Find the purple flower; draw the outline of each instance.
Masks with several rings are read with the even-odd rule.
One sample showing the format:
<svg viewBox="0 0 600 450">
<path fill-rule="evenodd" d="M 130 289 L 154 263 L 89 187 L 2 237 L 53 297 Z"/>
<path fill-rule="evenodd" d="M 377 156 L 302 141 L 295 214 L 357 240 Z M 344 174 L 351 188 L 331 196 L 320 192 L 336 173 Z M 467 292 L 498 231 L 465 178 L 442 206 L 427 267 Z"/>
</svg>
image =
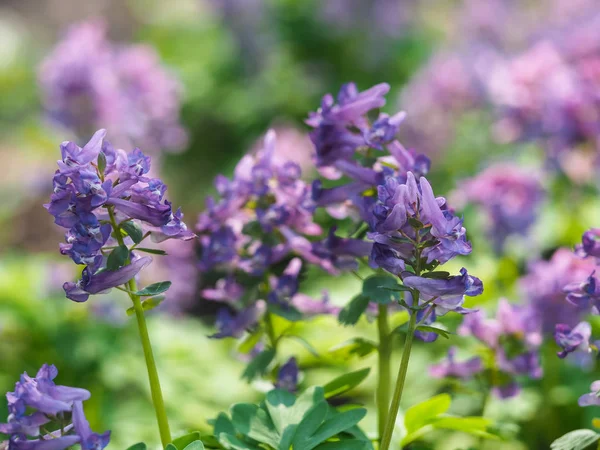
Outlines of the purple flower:
<svg viewBox="0 0 600 450">
<path fill-rule="evenodd" d="M 87 438 L 92 435 L 88 424 L 86 430 L 78 431 L 79 411 L 83 402 L 91 397 L 88 390 L 57 385 L 53 381 L 59 373 L 55 366 L 45 364 L 40 369 L 35 378 L 31 378 L 25 373 L 21 376 L 20 381 L 16 383 L 14 392 L 7 393 L 9 415 L 7 424 L 0 424 L 0 433 L 9 435 L 8 448 L 18 450 L 62 450 L 78 443 L 86 450 L 103 449 L 108 443 L 109 432 L 102 435 L 102 445 L 98 447 L 98 442 L 92 442 Z M 53 421 L 54 416 L 68 414 L 72 413 L 73 420 L 76 430 L 75 435 L 69 434 L 74 426 L 62 423 L 60 429 L 49 434 L 40 435 L 40 427 L 48 424 Z"/>
<path fill-rule="evenodd" d="M 299 370 L 296 358 L 292 357 L 279 369 L 277 377 L 277 381 L 275 387 L 279 389 L 285 390 L 292 393 L 296 392 L 298 386 Z"/>
<path fill-rule="evenodd" d="M 228 308 L 222 308 L 218 311 L 215 325 L 219 331 L 209 337 L 219 339 L 227 337 L 231 337 L 238 338 L 242 336 L 245 331 L 255 326 L 258 321 L 264 313 L 266 309 L 266 304 L 262 301 L 258 301 L 253 305 L 234 314 L 232 314 Z"/>
<path fill-rule="evenodd" d="M 586 257 L 590 256 L 593 257 L 600 258 L 600 229 L 596 228 L 592 228 L 584 233 L 582 237 L 582 243 L 576 247 L 576 252 L 579 256 Z"/>
<path fill-rule="evenodd" d="M 578 402 L 580 407 L 593 406 L 600 406 L 600 380 L 593 382 L 590 387 L 591 392 L 583 395 L 579 398 Z"/>
<path fill-rule="evenodd" d="M 436 307 L 436 312 L 441 315 L 449 311 L 465 312 L 461 305 L 464 303 L 464 296 L 475 296 L 480 295 L 483 291 L 483 284 L 478 278 L 468 275 L 467 270 L 463 267 L 460 272 L 461 276 L 452 276 L 444 279 L 421 277 L 415 275 L 409 272 L 404 272 L 402 275 L 404 285 L 419 291 L 421 300 L 431 300 Z"/>
<path fill-rule="evenodd" d="M 340 308 L 332 304 L 331 305 L 327 291 L 323 291 L 321 299 L 315 299 L 302 293 L 297 293 L 291 298 L 290 302 L 292 306 L 303 314 L 307 318 L 319 315 L 338 315 Z"/>
<path fill-rule="evenodd" d="M 111 129 L 119 144 L 134 142 L 156 153 L 165 149 L 182 150 L 186 143 L 186 133 L 178 121 L 181 96 L 181 86 L 171 73 L 161 66 L 158 56 L 151 47 L 140 45 L 123 46 L 112 43 L 106 38 L 106 25 L 100 22 L 84 22 L 71 27 L 64 38 L 40 65 L 38 76 L 46 110 L 52 120 L 72 130 L 79 136 L 84 136 L 100 126 L 105 126 Z"/>
<path fill-rule="evenodd" d="M 72 417 L 74 429 L 80 439 L 81 450 L 102 450 L 108 445 L 110 438 L 110 430 L 102 434 L 93 433 L 84 414 L 82 401 L 76 401 L 73 405 L 73 410 Z"/>
<path fill-rule="evenodd" d="M 240 299 L 244 292 L 244 288 L 232 278 L 225 278 L 218 280 L 214 288 L 209 288 L 201 290 L 201 296 L 209 300 L 235 304 Z"/>
<path fill-rule="evenodd" d="M 77 302 L 86 302 L 90 294 L 96 294 L 104 292 L 126 283 L 133 278 L 145 267 L 153 260 L 149 257 L 143 257 L 134 261 L 130 264 L 122 267 L 114 271 L 107 270 L 99 271 L 94 274 L 90 273 L 90 268 L 86 267 L 82 273 L 82 277 L 77 283 L 67 282 L 63 285 L 67 298 Z"/>
<path fill-rule="evenodd" d="M 564 358 L 570 353 L 579 350 L 589 352 L 589 340 L 591 336 L 591 327 L 589 323 L 585 322 L 582 322 L 573 328 L 565 324 L 557 324 L 554 335 L 555 341 L 563 350 L 557 353 L 560 358 Z"/>
<path fill-rule="evenodd" d="M 430 366 L 429 371 L 430 375 L 436 378 L 441 378 L 450 377 L 462 379 L 469 379 L 483 370 L 483 366 L 481 358 L 475 357 L 463 362 L 457 362 L 455 359 L 456 351 L 456 347 L 451 347 L 448 351 L 448 356 L 447 360 L 435 365 Z"/>
</svg>

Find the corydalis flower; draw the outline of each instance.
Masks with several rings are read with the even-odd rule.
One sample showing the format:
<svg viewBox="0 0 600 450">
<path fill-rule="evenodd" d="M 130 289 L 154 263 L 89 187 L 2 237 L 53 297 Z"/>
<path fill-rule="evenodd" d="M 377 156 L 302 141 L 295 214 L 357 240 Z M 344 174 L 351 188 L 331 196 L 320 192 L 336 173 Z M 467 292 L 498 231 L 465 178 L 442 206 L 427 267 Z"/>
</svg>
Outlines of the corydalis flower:
<svg viewBox="0 0 600 450">
<path fill-rule="evenodd" d="M 166 186 L 159 180 L 145 176 L 150 169 L 150 159 L 137 148 L 128 154 L 121 150 L 116 150 L 105 140 L 106 130 L 99 130 L 82 149 L 72 142 L 62 142 L 61 147 L 62 159 L 58 161 L 59 169 L 53 178 L 54 190 L 49 203 L 43 206 L 54 216 L 56 224 L 69 230 L 65 234 L 66 243 L 60 245 L 61 253 L 69 256 L 77 264 L 85 265 L 81 280 L 76 283 L 65 283 L 64 287 L 67 297 L 75 301 L 86 301 L 90 294 L 96 294 L 126 283 L 152 260 L 148 257 L 141 258 L 134 253 L 127 253 L 118 266 L 108 263 L 106 246 L 117 246 L 118 241 L 111 237 L 111 231 L 128 233 L 127 242 L 139 242 L 149 235 L 159 241 L 168 238 L 187 240 L 195 237 L 181 220 L 182 216 L 180 209 L 173 214 L 171 205 L 164 197 Z M 120 230 L 111 229 L 116 222 Z"/>
<path fill-rule="evenodd" d="M 483 370 L 483 365 L 480 357 L 475 357 L 463 362 L 455 361 L 456 351 L 456 347 L 451 347 L 448 351 L 447 360 L 435 365 L 430 366 L 429 371 L 430 375 L 436 378 L 446 378 L 446 377 L 462 379 L 469 379 Z"/>
<path fill-rule="evenodd" d="M 578 350 L 586 352 L 590 352 L 590 347 L 591 327 L 589 323 L 585 322 L 581 322 L 576 327 L 572 328 L 564 324 L 557 324 L 555 330 L 554 337 L 556 342 L 563 350 L 557 353 L 560 358 L 565 358 L 568 354 Z"/>
<path fill-rule="evenodd" d="M 59 375 L 55 366 L 44 364 L 38 372 L 35 378 L 31 378 L 25 372 L 21 377 L 20 381 L 16 383 L 14 391 L 7 394 L 9 416 L 7 424 L 0 424 L 0 433 L 9 435 L 8 448 L 16 450 L 62 450 L 79 443 L 84 450 L 103 449 L 109 444 L 110 432 L 99 435 L 92 432 L 84 416 L 82 402 L 90 398 L 90 393 L 84 389 L 56 385 L 53 380 Z M 61 429 L 49 434 L 40 434 L 40 428 L 52 422 L 54 416 L 72 413 L 73 425 L 61 426 Z"/>
<path fill-rule="evenodd" d="M 512 305 L 505 299 L 501 299 L 499 303 L 495 318 L 488 319 L 483 312 L 478 311 L 466 316 L 459 330 L 459 334 L 473 336 L 486 346 L 492 357 L 493 363 L 491 367 L 482 367 L 482 370 L 490 369 L 492 373 L 490 380 L 497 395 L 503 398 L 514 396 L 520 391 L 515 376 L 526 375 L 532 378 L 540 378 L 542 374 L 542 369 L 540 365 L 538 350 L 542 342 L 542 337 L 540 323 L 534 311 L 531 307 Z"/>
<path fill-rule="evenodd" d="M 540 183 L 536 176 L 531 174 L 531 170 L 524 170 L 518 166 L 509 164 L 497 164 L 488 168 L 475 177 L 462 183 L 459 189 L 459 196 L 463 201 L 475 203 L 480 206 L 487 215 L 489 236 L 493 241 L 496 252 L 501 251 L 507 237 L 514 234 L 525 235 L 535 220 L 544 192 Z"/>
<path fill-rule="evenodd" d="M 45 108 L 52 119 L 72 130 L 80 136 L 84 136 L 101 126 L 110 127 L 117 142 L 124 143 L 133 142 L 155 153 L 163 149 L 180 150 L 186 145 L 186 133 L 179 123 L 179 112 L 182 90 L 179 82 L 170 72 L 161 66 L 158 56 L 151 47 L 143 45 L 120 46 L 108 41 L 106 34 L 106 26 L 100 22 L 85 22 L 71 27 L 64 38 L 43 62 L 39 70 L 39 81 L 44 97 Z"/>
<path fill-rule="evenodd" d="M 590 393 L 585 394 L 580 397 L 578 401 L 579 405 L 583 407 L 590 406 L 600 406 L 600 380 L 593 382 L 590 387 Z"/>
<path fill-rule="evenodd" d="M 294 393 L 298 389 L 299 369 L 298 364 L 296 358 L 292 357 L 279 369 L 277 377 L 277 381 L 275 385 L 276 388 L 288 391 Z"/>
<path fill-rule="evenodd" d="M 582 243 L 576 247 L 576 254 L 583 257 L 591 257 L 600 258 L 600 229 L 596 228 L 592 228 L 584 233 L 582 237 Z"/>
</svg>

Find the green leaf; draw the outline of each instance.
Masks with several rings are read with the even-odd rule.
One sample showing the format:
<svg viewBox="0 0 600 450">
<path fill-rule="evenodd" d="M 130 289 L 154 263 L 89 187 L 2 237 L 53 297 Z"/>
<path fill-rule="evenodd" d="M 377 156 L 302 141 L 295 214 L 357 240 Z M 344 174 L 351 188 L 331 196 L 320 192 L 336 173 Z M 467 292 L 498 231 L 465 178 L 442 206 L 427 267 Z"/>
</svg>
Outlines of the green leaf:
<svg viewBox="0 0 600 450">
<path fill-rule="evenodd" d="M 432 332 L 444 337 L 444 338 L 449 339 L 452 333 L 446 330 L 439 328 L 431 326 L 423 325 L 419 325 L 416 329 L 420 331 L 427 332 Z"/>
<path fill-rule="evenodd" d="M 134 293 L 135 295 L 140 296 L 154 296 L 161 293 L 165 292 L 169 289 L 171 285 L 171 281 L 163 281 L 161 282 L 154 283 Z"/>
<path fill-rule="evenodd" d="M 325 419 L 328 413 L 329 407 L 326 401 L 321 401 L 312 407 L 304 416 L 296 428 L 294 437 L 292 443 L 292 448 L 296 448 L 300 449 L 305 448 L 307 443 Z"/>
<path fill-rule="evenodd" d="M 129 447 L 127 450 L 147 450 L 147 447 L 145 443 L 141 442 L 139 443 L 137 443 Z"/>
<path fill-rule="evenodd" d="M 380 304 L 388 304 L 394 301 L 398 301 L 400 297 L 398 293 L 395 290 L 400 286 L 396 278 L 386 275 L 373 275 L 364 280 L 363 284 L 362 293 L 365 296 L 369 298 L 369 300 Z"/>
<path fill-rule="evenodd" d="M 235 435 L 236 431 L 231 421 L 228 416 L 224 413 L 220 413 L 217 417 L 214 424 L 214 432 L 217 437 L 224 433 L 228 434 Z"/>
<path fill-rule="evenodd" d="M 276 448 L 279 443 L 279 433 L 275 428 L 271 419 L 266 411 L 254 404 L 241 403 L 234 405 L 231 409 L 231 414 L 232 422 L 236 430 L 256 441 Z"/>
<path fill-rule="evenodd" d="M 219 437 L 219 441 L 221 445 L 223 445 L 226 449 L 233 450 L 262 450 L 261 448 L 255 445 L 247 443 L 239 439 L 236 436 L 223 433 Z"/>
<path fill-rule="evenodd" d="M 431 423 L 433 419 L 445 413 L 449 408 L 451 404 L 451 397 L 447 394 L 439 394 L 425 401 L 411 407 L 406 411 L 404 420 L 407 433 L 408 435 Z"/>
<path fill-rule="evenodd" d="M 268 303 L 268 311 L 291 322 L 295 322 L 303 319 L 302 313 L 292 306 L 290 305 L 282 306 L 275 303 Z"/>
<path fill-rule="evenodd" d="M 600 434 L 599 434 L 592 430 L 586 429 L 580 429 L 568 433 L 559 438 L 552 443 L 550 447 L 553 450 L 583 450 L 600 439 Z"/>
<path fill-rule="evenodd" d="M 297 411 L 293 406 L 295 405 L 296 399 L 294 395 L 287 391 L 276 389 L 267 393 L 266 398 L 266 406 L 276 430 L 281 434 L 287 425 L 292 424 L 297 424 L 301 421 L 304 411 Z"/>
<path fill-rule="evenodd" d="M 159 249 L 155 249 L 147 248 L 136 247 L 135 250 L 135 251 L 139 251 L 152 254 L 161 255 L 166 255 L 168 254 L 164 251 Z"/>
<path fill-rule="evenodd" d="M 433 420 L 431 424 L 434 428 L 445 429 L 459 431 L 474 435 L 481 438 L 492 439 L 496 440 L 500 437 L 488 432 L 488 427 L 493 423 L 489 420 L 482 417 L 460 417 L 446 416 L 444 417 L 439 417 Z"/>
<path fill-rule="evenodd" d="M 377 350 L 377 344 L 374 342 L 364 338 L 358 337 L 344 342 L 330 349 L 329 353 L 335 360 L 346 361 L 350 359 L 354 356 L 361 358 L 366 356 Z"/>
<path fill-rule="evenodd" d="M 205 447 L 202 441 L 200 440 L 196 440 L 185 447 L 184 450 L 205 450 Z"/>
<path fill-rule="evenodd" d="M 196 441 L 200 440 L 200 432 L 193 432 L 186 435 L 180 437 L 173 440 L 172 444 L 179 450 L 185 450 L 188 446 Z M 205 447 L 201 447 L 202 450 Z M 192 450 L 197 450 L 195 449 L 189 449 Z"/>
<path fill-rule="evenodd" d="M 364 409 L 355 409 L 336 414 L 324 422 L 317 430 L 307 443 L 305 448 L 310 449 L 343 431 L 357 424 L 365 417 L 367 410 L 363 408 Z"/>
<path fill-rule="evenodd" d="M 153 309 L 160 305 L 165 299 L 165 296 L 161 295 L 155 297 L 149 298 L 141 302 L 143 310 L 148 311 Z M 126 311 L 126 313 L 129 317 L 135 313 L 135 307 L 130 307 Z"/>
<path fill-rule="evenodd" d="M 344 393 L 352 389 L 357 386 L 366 379 L 370 371 L 370 367 L 353 372 L 347 373 L 331 381 L 323 386 L 325 398 L 330 398 Z"/>
<path fill-rule="evenodd" d="M 363 295 L 358 295 L 351 300 L 349 304 L 344 307 L 340 312 L 338 318 L 339 322 L 343 325 L 353 325 L 357 323 L 361 316 L 365 311 L 368 306 L 369 302 L 369 298 Z"/>
<path fill-rule="evenodd" d="M 119 227 L 127 233 L 136 244 L 140 243 L 143 239 L 143 232 L 141 226 L 132 220 L 128 220 L 121 223 Z"/>
<path fill-rule="evenodd" d="M 267 368 L 274 358 L 275 356 L 275 350 L 270 348 L 259 353 L 248 365 L 241 377 L 249 382 L 250 382 L 256 378 L 256 377 L 265 373 Z"/>
<path fill-rule="evenodd" d="M 107 259 L 106 266 L 108 270 L 113 271 L 118 269 L 123 266 L 129 257 L 129 249 L 125 246 L 118 246 L 112 250 Z"/>
<path fill-rule="evenodd" d="M 251 333 L 247 334 L 238 346 L 237 351 L 243 354 L 246 354 L 252 351 L 256 346 L 264 334 L 264 329 L 258 329 Z"/>
<path fill-rule="evenodd" d="M 102 150 L 98 155 L 98 159 L 97 166 L 99 174 L 102 175 L 104 174 L 106 167 L 107 163 L 106 156 Z"/>
<path fill-rule="evenodd" d="M 172 443 L 168 443 L 165 449 L 166 450 L 177 450 L 177 449 Z"/>
<path fill-rule="evenodd" d="M 424 227 L 424 224 L 418 220 L 412 217 L 409 217 L 407 220 L 410 225 L 414 228 L 416 229 L 420 229 Z"/>
</svg>

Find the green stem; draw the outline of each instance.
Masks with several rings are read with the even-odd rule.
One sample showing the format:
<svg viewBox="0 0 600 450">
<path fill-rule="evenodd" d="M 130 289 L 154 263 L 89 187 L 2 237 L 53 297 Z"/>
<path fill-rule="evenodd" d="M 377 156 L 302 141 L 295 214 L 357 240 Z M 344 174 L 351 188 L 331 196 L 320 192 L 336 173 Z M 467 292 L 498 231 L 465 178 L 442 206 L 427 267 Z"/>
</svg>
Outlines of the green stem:
<svg viewBox="0 0 600 450">
<path fill-rule="evenodd" d="M 377 321 L 379 338 L 378 357 L 378 383 L 376 395 L 376 399 L 378 414 L 378 422 L 379 440 L 383 436 L 386 418 L 388 414 L 390 398 L 391 382 L 390 366 L 392 351 L 391 338 L 388 319 L 388 307 L 379 303 Z"/>
<path fill-rule="evenodd" d="M 265 328 L 271 345 L 273 349 L 273 350 L 277 351 L 277 349 L 278 339 L 276 338 L 271 313 L 267 312 L 265 315 Z"/>
<path fill-rule="evenodd" d="M 151 391 L 151 395 L 157 419 L 162 444 L 165 448 L 172 440 L 162 392 L 157 369 L 153 353 L 142 304 L 139 296 L 130 293 L 130 297 L 133 303 L 135 312 L 144 355 L 147 368 Z M 131 279 L 128 283 L 128 287 L 131 292 L 136 292 L 137 290 L 135 279 Z"/>
<path fill-rule="evenodd" d="M 417 326 L 416 319 L 416 311 L 411 311 L 410 321 L 402 357 L 391 405 L 384 430 L 384 432 L 379 450 L 388 450 L 390 445 L 402 396 L 403 390 L 408 368 L 414 335 Z M 419 304 L 416 300 L 413 304 Z"/>
<path fill-rule="evenodd" d="M 135 279 L 133 277 L 127 284 L 128 294 L 132 301 L 137 321 L 138 328 L 148 373 L 152 399 L 157 419 L 162 444 L 165 449 L 172 440 L 161 387 L 157 368 L 153 353 L 142 303 L 139 296 L 132 294 L 138 290 Z M 112 207 L 108 207 L 108 214 L 119 245 L 124 246 L 124 241 L 117 223 L 115 215 Z M 130 263 L 129 258 L 126 264 Z"/>
</svg>

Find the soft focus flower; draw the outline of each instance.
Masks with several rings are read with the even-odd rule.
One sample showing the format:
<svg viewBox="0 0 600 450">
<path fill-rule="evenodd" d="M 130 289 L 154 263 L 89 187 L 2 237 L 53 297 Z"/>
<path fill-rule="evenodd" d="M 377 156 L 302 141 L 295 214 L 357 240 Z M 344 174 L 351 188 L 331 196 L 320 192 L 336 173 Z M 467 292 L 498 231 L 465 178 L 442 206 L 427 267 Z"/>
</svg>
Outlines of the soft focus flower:
<svg viewBox="0 0 600 450">
<path fill-rule="evenodd" d="M 436 378 L 444 378 L 449 377 L 463 379 L 470 379 L 473 375 L 483 371 L 483 365 L 480 357 L 475 357 L 463 362 L 459 362 L 455 360 L 456 352 L 456 347 L 451 347 L 448 351 L 447 360 L 435 365 L 430 366 L 429 371 L 430 375 Z"/>
<path fill-rule="evenodd" d="M 576 247 L 576 252 L 579 256 L 586 257 L 590 256 L 593 257 L 600 258 L 600 229 L 596 228 L 592 228 L 584 233 L 582 237 L 582 243 Z"/>
<path fill-rule="evenodd" d="M 531 174 L 531 170 L 525 170 L 515 164 L 496 164 L 486 169 L 473 178 L 465 181 L 460 186 L 458 195 L 463 201 L 475 203 L 485 212 L 488 220 L 488 235 L 492 240 L 496 251 L 500 252 L 507 237 L 514 234 L 525 235 L 535 220 L 544 192 L 540 183 L 536 176 Z"/>
<path fill-rule="evenodd" d="M 296 392 L 298 386 L 299 370 L 298 364 L 296 358 L 292 357 L 280 368 L 278 372 L 276 384 L 276 388 L 288 391 L 289 392 Z"/>
<path fill-rule="evenodd" d="M 576 327 L 572 328 L 564 324 L 557 324 L 555 330 L 554 337 L 556 342 L 563 350 L 557 353 L 560 358 L 565 358 L 570 353 L 579 350 L 589 352 L 591 332 L 591 327 L 589 323 L 585 322 L 581 322 Z"/>
<path fill-rule="evenodd" d="M 218 311 L 215 325 L 218 331 L 209 337 L 219 339 L 229 337 L 240 338 L 244 332 L 255 326 L 266 310 L 266 306 L 264 301 L 257 301 L 256 303 L 234 314 L 232 314 L 228 308 L 222 308 Z"/>
<path fill-rule="evenodd" d="M 59 168 L 54 177 L 54 190 L 49 203 L 43 206 L 54 216 L 56 224 L 69 230 L 65 234 L 66 243 L 60 245 L 61 253 L 69 256 L 77 264 L 85 265 L 81 279 L 76 283 L 67 282 L 63 286 L 68 298 L 79 302 L 87 300 L 90 294 L 97 294 L 126 283 L 152 260 L 148 257 L 139 257 L 136 252 L 126 252 L 116 266 L 111 260 L 109 247 L 115 248 L 119 243 L 118 239 L 111 237 L 111 232 L 118 233 L 126 232 L 125 244 L 140 243 L 147 236 L 158 236 L 157 240 L 174 239 L 188 240 L 194 237 L 181 220 L 181 210 L 173 212 L 170 203 L 164 197 L 166 186 L 159 180 L 145 176 L 150 169 L 150 159 L 137 148 L 128 154 L 121 150 L 115 150 L 105 138 L 106 130 L 99 130 L 82 149 L 72 142 L 62 142 L 61 147 L 62 159 L 58 161 Z M 113 229 L 114 224 L 118 226 L 118 230 Z"/>
<path fill-rule="evenodd" d="M 576 307 L 565 301 L 564 287 L 573 283 L 583 283 L 596 268 L 594 259 L 582 259 L 566 248 L 561 248 L 555 252 L 549 261 L 536 261 L 530 264 L 528 272 L 520 281 L 524 297 L 534 310 L 537 317 L 541 319 L 544 332 L 553 334 L 556 323 L 563 323 L 572 327 L 579 323 L 585 309 Z"/>
<path fill-rule="evenodd" d="M 122 145 L 139 145 L 156 154 L 163 149 L 182 150 L 186 143 L 186 133 L 179 122 L 179 112 L 182 90 L 178 80 L 161 65 L 158 56 L 151 47 L 140 45 L 120 46 L 108 41 L 106 34 L 106 25 L 100 22 L 85 22 L 70 27 L 64 38 L 43 62 L 40 67 L 38 76 L 47 112 L 52 119 L 75 132 L 80 138 L 100 127 L 110 127 L 116 142 Z"/>
<path fill-rule="evenodd" d="M 77 444 L 86 450 L 101 450 L 109 444 L 110 431 L 100 435 L 92 433 L 83 413 L 82 402 L 90 398 L 90 392 L 84 389 L 56 385 L 53 380 L 57 377 L 58 372 L 55 366 L 44 364 L 37 373 L 35 378 L 31 378 L 25 372 L 21 377 L 20 381 L 16 383 L 14 392 L 7 392 L 8 410 L 8 423 L 0 425 L 0 432 L 9 436 L 8 449 L 21 450 L 62 450 Z M 74 434 L 71 433 L 73 425 L 61 426 L 61 430 L 48 434 L 40 434 L 40 428 L 52 422 L 55 416 L 63 416 L 68 413 L 72 413 L 74 428 Z"/>
<path fill-rule="evenodd" d="M 479 340 L 491 354 L 492 367 L 483 367 L 482 370 L 491 369 L 490 381 L 497 395 L 503 398 L 514 396 L 520 391 L 515 377 L 524 375 L 536 379 L 542 377 L 542 371 L 538 349 L 542 342 L 541 325 L 535 310 L 529 306 L 519 306 L 510 304 L 506 299 L 500 299 L 495 318 L 486 318 L 484 313 L 479 311 L 466 315 L 462 325 L 459 329 L 459 334 L 472 336 Z"/>
<path fill-rule="evenodd" d="M 581 396 L 578 401 L 579 405 L 583 407 L 590 406 L 600 406 L 600 380 L 593 382 L 590 387 L 590 393 Z"/>
</svg>

